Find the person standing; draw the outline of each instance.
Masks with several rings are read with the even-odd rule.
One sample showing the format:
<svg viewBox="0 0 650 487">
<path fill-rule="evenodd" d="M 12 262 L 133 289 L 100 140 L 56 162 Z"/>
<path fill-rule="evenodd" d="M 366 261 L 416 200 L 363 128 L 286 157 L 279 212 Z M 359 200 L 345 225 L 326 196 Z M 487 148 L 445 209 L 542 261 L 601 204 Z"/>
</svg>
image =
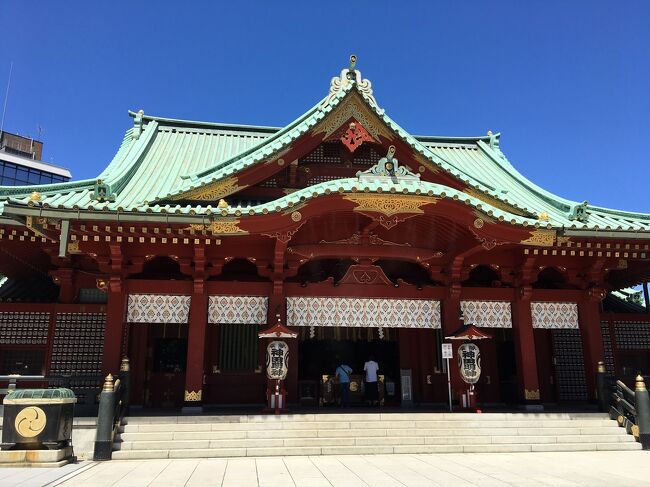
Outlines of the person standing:
<svg viewBox="0 0 650 487">
<path fill-rule="evenodd" d="M 371 405 L 379 405 L 378 394 L 378 374 L 379 367 L 378 363 L 374 361 L 374 356 L 370 354 L 369 360 L 364 363 L 365 380 L 365 387 L 366 401 Z"/>
<path fill-rule="evenodd" d="M 349 393 L 350 375 L 352 372 L 352 368 L 344 363 L 345 362 L 339 360 L 339 364 L 335 372 L 335 375 L 338 380 L 339 386 L 340 407 L 347 407 L 349 404 Z"/>
</svg>

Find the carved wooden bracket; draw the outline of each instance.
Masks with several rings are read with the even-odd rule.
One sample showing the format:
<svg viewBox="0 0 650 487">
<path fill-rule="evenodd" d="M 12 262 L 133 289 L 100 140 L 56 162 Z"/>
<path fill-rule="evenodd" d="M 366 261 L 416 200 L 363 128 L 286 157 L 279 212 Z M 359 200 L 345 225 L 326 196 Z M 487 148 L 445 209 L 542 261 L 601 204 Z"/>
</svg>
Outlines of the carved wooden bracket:
<svg viewBox="0 0 650 487">
<path fill-rule="evenodd" d="M 339 284 L 368 285 L 386 285 L 393 286 L 394 284 L 385 274 L 382 268 L 379 266 L 363 264 L 356 265 L 351 265 L 348 269 L 346 273 L 339 282 Z"/>
</svg>

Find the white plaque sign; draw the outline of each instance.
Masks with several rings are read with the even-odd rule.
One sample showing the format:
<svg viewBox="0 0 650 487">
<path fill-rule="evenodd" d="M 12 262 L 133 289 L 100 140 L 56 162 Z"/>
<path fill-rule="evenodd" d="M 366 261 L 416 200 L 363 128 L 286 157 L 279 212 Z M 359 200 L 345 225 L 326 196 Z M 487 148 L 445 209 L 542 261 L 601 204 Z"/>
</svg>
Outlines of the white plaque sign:
<svg viewBox="0 0 650 487">
<path fill-rule="evenodd" d="M 452 344 L 448 343 L 443 343 L 442 346 L 442 358 L 445 359 L 452 359 L 453 355 Z"/>
</svg>

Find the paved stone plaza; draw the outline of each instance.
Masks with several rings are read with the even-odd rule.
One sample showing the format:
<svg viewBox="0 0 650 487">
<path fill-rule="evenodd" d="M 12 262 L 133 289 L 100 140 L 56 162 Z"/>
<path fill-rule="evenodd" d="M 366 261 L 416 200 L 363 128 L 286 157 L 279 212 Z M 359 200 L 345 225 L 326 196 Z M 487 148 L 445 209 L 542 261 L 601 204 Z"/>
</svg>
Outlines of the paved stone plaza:
<svg viewBox="0 0 650 487">
<path fill-rule="evenodd" d="M 550 453 L 395 455 L 241 458 L 219 459 L 118 461 L 80 464 L 80 468 L 71 475 L 66 468 L 48 471 L 32 469 L 0 469 L 0 484 L 4 487 L 22 486 L 118 486 L 122 487 L 159 486 L 285 487 L 356 486 L 370 487 L 479 486 L 557 486 L 633 486 L 650 485 L 650 452 L 631 452 L 588 452 Z M 55 472 L 59 473 L 59 480 L 53 481 Z"/>
</svg>

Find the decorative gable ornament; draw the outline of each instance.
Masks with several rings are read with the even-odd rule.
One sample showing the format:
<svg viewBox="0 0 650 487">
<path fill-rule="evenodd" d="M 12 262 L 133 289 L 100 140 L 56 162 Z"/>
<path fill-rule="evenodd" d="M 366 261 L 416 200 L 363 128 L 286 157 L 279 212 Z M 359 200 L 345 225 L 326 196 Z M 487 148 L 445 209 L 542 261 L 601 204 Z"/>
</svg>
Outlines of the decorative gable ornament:
<svg viewBox="0 0 650 487">
<path fill-rule="evenodd" d="M 111 201 L 109 202 L 115 201 L 115 195 L 116 194 L 112 193 L 110 185 L 106 184 L 101 179 L 97 179 L 94 186 L 94 190 L 92 194 L 91 193 L 91 198 L 99 202 Z"/>
<path fill-rule="evenodd" d="M 569 217 L 569 220 L 583 222 L 587 222 L 588 218 L 588 215 L 586 210 L 588 205 L 587 201 L 582 202 L 584 203 L 577 204 L 572 207 Z"/>
<path fill-rule="evenodd" d="M 381 158 L 376 165 L 363 172 L 359 171 L 356 175 L 360 181 L 367 180 L 371 180 L 379 178 L 389 178 L 395 183 L 405 181 L 415 181 L 419 182 L 420 178 L 420 174 L 415 174 L 404 166 L 400 166 L 397 158 L 394 157 L 396 151 L 395 146 L 391 145 L 385 157 Z"/>
<path fill-rule="evenodd" d="M 354 120 L 346 126 L 343 126 L 329 137 L 325 140 L 340 140 L 343 145 L 353 154 L 359 146 L 360 147 L 363 142 L 375 142 L 374 138 L 362 124 Z"/>
<path fill-rule="evenodd" d="M 333 77 L 330 84 L 330 88 L 328 96 L 320 107 L 325 107 L 342 91 L 346 89 L 349 84 L 354 83 L 361 94 L 365 96 L 370 104 L 381 114 L 385 111 L 380 108 L 374 97 L 370 81 L 362 78 L 360 71 L 355 69 L 357 56 L 353 54 L 350 58 L 349 68 L 342 70 L 339 77 Z"/>
</svg>

